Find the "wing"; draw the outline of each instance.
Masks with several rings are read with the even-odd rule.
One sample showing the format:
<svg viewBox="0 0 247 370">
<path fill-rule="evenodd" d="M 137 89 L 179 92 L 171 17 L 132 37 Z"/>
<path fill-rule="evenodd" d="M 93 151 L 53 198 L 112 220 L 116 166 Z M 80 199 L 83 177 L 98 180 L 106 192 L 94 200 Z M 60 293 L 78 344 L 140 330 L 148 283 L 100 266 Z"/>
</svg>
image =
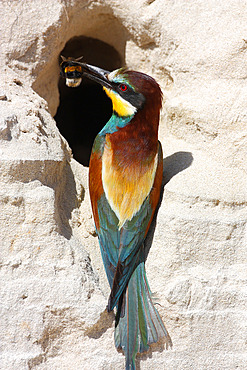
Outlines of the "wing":
<svg viewBox="0 0 247 370">
<path fill-rule="evenodd" d="M 120 232 L 118 229 L 118 219 L 107 201 L 102 184 L 102 156 L 104 148 L 105 138 L 98 135 L 95 140 L 90 160 L 89 173 L 89 188 L 92 208 L 96 230 L 98 235 L 101 252 L 104 265 L 108 280 L 111 288 L 113 282 L 119 254 L 118 252 L 119 248 Z"/>
</svg>

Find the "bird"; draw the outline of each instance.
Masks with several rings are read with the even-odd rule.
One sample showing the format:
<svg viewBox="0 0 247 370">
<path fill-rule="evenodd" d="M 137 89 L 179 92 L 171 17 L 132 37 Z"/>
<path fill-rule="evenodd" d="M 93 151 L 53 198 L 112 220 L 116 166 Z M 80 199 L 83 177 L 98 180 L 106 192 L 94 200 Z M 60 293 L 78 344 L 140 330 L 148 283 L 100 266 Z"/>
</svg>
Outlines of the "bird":
<svg viewBox="0 0 247 370">
<path fill-rule="evenodd" d="M 158 342 L 162 337 L 167 347 L 172 345 L 171 338 L 152 300 L 152 295 L 147 278 L 145 268 L 145 247 L 144 243 L 158 204 L 161 192 L 163 171 L 163 159 L 162 148 L 158 138 L 158 131 L 160 112 L 162 101 L 162 94 L 159 84 L 150 76 L 143 73 L 125 68 L 121 68 L 110 72 L 85 63 L 79 63 L 82 67 L 82 77 L 86 77 L 102 85 L 105 92 L 112 101 L 112 114 L 109 120 L 95 138 L 91 154 L 89 168 L 89 190 L 94 221 L 104 266 L 111 291 L 109 297 L 107 307 L 108 312 L 116 309 L 114 338 L 116 348 L 122 350 L 125 355 L 125 370 L 136 370 L 136 354 L 148 351 L 150 344 Z"/>
</svg>

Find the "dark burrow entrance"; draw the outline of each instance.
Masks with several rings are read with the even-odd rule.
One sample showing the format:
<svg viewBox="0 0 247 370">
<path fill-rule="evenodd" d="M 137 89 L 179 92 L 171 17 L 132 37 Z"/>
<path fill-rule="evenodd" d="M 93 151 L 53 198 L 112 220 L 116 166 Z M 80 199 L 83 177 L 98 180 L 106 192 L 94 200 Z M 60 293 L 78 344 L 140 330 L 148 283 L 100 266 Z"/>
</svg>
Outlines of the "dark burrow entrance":
<svg viewBox="0 0 247 370">
<path fill-rule="evenodd" d="M 88 166 L 92 146 L 95 137 L 111 116 L 112 106 L 110 99 L 106 95 L 101 86 L 85 78 L 79 87 L 74 88 L 66 87 L 64 79 L 60 78 L 59 83 L 60 103 L 56 114 L 54 118 L 61 133 L 67 140 L 72 150 L 74 158 L 84 166 Z M 78 57 L 83 56 L 83 62 L 103 68 L 110 71 L 121 67 L 123 64 L 120 56 L 114 48 L 108 44 L 96 39 L 81 36 L 70 39 L 61 53 L 64 57 Z"/>
</svg>

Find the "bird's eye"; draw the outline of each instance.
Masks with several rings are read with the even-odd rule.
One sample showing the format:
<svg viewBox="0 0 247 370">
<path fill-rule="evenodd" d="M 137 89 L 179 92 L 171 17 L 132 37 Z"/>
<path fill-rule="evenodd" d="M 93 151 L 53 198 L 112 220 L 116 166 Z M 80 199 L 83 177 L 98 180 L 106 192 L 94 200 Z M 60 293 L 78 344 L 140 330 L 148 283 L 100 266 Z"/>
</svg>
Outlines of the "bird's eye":
<svg viewBox="0 0 247 370">
<path fill-rule="evenodd" d="M 123 84 L 120 84 L 119 87 L 121 91 L 125 92 L 127 89 L 127 85 Z"/>
</svg>

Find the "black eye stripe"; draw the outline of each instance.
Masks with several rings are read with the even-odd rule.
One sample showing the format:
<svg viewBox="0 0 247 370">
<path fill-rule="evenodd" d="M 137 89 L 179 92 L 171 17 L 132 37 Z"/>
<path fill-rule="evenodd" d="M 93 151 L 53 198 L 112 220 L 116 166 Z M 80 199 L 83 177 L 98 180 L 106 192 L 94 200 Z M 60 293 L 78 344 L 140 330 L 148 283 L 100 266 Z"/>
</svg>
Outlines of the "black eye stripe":
<svg viewBox="0 0 247 370">
<path fill-rule="evenodd" d="M 130 103 L 132 105 L 138 109 L 140 109 L 142 108 L 144 103 L 145 103 L 145 98 L 143 94 L 138 92 L 134 91 L 132 87 L 126 83 L 118 83 L 111 81 L 113 82 L 109 82 L 112 84 L 112 89 L 117 93 L 124 99 Z M 127 89 L 124 91 L 122 91 L 120 87 L 122 85 L 126 85 Z"/>
</svg>

